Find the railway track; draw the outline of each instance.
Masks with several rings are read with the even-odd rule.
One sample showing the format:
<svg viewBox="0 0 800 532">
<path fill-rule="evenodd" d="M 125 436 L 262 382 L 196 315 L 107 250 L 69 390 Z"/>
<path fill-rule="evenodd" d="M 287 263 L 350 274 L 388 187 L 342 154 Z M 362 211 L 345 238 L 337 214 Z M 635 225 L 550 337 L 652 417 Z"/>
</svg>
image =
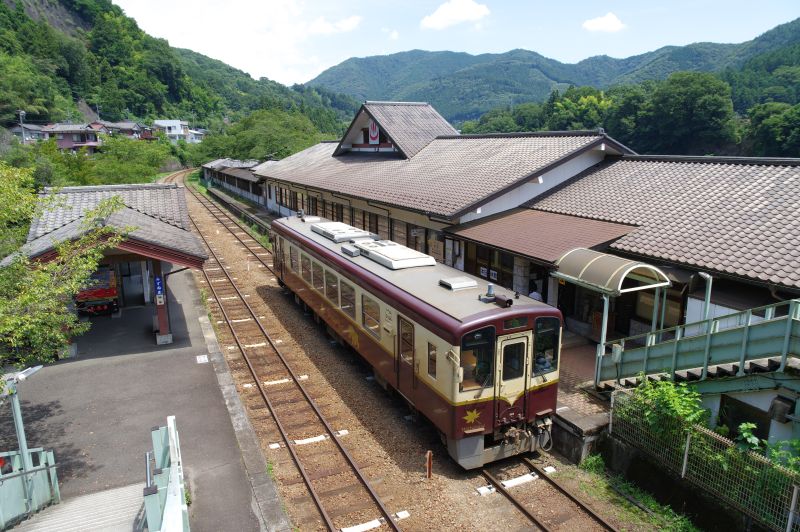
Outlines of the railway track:
<svg viewBox="0 0 800 532">
<path fill-rule="evenodd" d="M 590 507 L 542 469 L 530 459 L 522 457 L 518 462 L 529 471 L 524 475 L 516 477 L 509 482 L 502 480 L 487 467 L 481 470 L 481 474 L 489 481 L 492 488 L 504 496 L 528 519 L 538 528 L 546 532 L 558 530 L 605 530 L 611 532 L 617 532 L 616 528 L 599 515 Z M 536 478 L 538 483 L 534 489 L 527 489 L 522 486 L 531 486 L 525 481 Z"/>
<path fill-rule="evenodd" d="M 206 247 L 209 257 L 203 269 L 203 275 L 216 305 L 252 380 L 248 388 L 258 393 L 244 393 L 243 398 L 251 411 L 267 409 L 280 435 L 280 441 L 265 442 L 269 448 L 287 450 L 319 515 L 318 524 L 329 530 L 367 530 L 381 527 L 399 530 L 396 519 L 404 517 L 391 514 L 342 442 L 348 431 L 335 430 L 304 385 L 305 376 L 296 374 L 287 356 L 264 326 L 258 314 L 240 289 L 224 258 L 215 251 L 210 241 L 210 233 L 221 226 L 272 272 L 272 264 L 263 258 L 269 252 L 250 236 L 235 220 L 187 187 L 197 202 L 204 206 L 214 223 L 203 228 L 190 215 L 190 221 Z M 168 176 L 170 182 L 185 177 L 186 173 Z"/>
</svg>

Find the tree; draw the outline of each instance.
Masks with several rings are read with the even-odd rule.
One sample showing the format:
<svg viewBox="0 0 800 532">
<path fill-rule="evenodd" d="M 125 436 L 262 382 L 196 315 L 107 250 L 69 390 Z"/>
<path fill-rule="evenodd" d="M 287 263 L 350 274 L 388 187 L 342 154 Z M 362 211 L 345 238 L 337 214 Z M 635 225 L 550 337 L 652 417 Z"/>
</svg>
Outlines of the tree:
<svg viewBox="0 0 800 532">
<path fill-rule="evenodd" d="M 793 157 L 800 153 L 800 104 L 792 106 L 785 103 L 773 102 L 754 106 L 748 114 L 750 121 L 747 131 L 747 140 L 752 142 L 752 150 L 756 156 L 788 156 Z"/>
<path fill-rule="evenodd" d="M 11 364 L 22 366 L 53 361 L 65 349 L 71 337 L 89 330 L 89 323 L 79 321 L 76 314 L 69 309 L 74 296 L 89 284 L 91 274 L 96 270 L 104 250 L 116 246 L 125 235 L 96 221 L 104 219 L 120 206 L 119 197 L 106 201 L 85 216 L 84 235 L 75 241 L 63 242 L 57 246 L 55 259 L 45 263 L 29 260 L 19 249 L 27 225 L 36 214 L 38 208 L 47 208 L 48 201 L 38 202 L 32 187 L 33 179 L 30 170 L 13 168 L 0 161 L 0 202 L 8 207 L 0 211 L 0 242 L 3 246 L 4 256 L 14 251 L 0 268 L 0 366 Z"/>
<path fill-rule="evenodd" d="M 693 72 L 677 72 L 657 85 L 637 125 L 637 135 L 642 151 L 651 153 L 706 154 L 723 151 L 737 140 L 736 136 L 730 86 L 712 74 Z"/>
</svg>

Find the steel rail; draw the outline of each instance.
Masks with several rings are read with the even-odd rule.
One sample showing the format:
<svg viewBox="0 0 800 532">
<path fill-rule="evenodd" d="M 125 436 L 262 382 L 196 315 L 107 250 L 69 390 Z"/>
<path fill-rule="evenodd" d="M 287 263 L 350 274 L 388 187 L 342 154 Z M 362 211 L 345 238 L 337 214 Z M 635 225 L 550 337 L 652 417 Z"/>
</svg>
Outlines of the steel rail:
<svg viewBox="0 0 800 532">
<path fill-rule="evenodd" d="M 531 521 L 538 527 L 545 532 L 550 532 L 552 529 L 546 525 L 541 521 L 502 485 L 501 481 L 495 477 L 486 469 L 482 469 L 481 472 L 484 477 L 499 491 L 510 501 Z"/>
<path fill-rule="evenodd" d="M 576 504 L 584 511 L 592 517 L 597 523 L 610 532 L 616 532 L 617 529 L 609 523 L 581 500 L 570 492 L 560 483 L 545 472 L 529 459 L 522 456 L 522 461 L 527 465 L 540 477 L 544 479 Z"/>
<path fill-rule="evenodd" d="M 249 234 L 248 230 L 244 227 L 235 219 L 211 201 L 189 187 L 185 186 L 200 204 L 240 242 L 259 261 L 270 271 L 274 274 L 276 274 L 275 270 L 253 251 L 232 229 L 228 227 L 222 219 L 216 214 L 212 210 L 206 203 L 207 202 L 211 204 L 216 208 L 227 218 L 243 231 L 247 234 Z M 268 249 L 259 243 L 257 243 L 259 247 L 271 255 L 275 255 Z"/>
<path fill-rule="evenodd" d="M 219 265 L 221 270 L 238 296 L 253 318 L 255 323 L 279 358 L 306 400 L 325 428 L 329 435 L 385 518 L 388 525 L 394 530 L 399 531 L 397 524 L 373 488 L 342 443 L 290 366 L 284 355 L 260 322 L 256 313 L 249 304 L 216 254 L 211 248 L 210 244 L 195 221 L 190 216 L 190 221 L 206 245 L 210 254 Z M 205 269 L 203 274 L 216 299 L 219 307 L 231 331 L 235 341 L 258 387 L 260 393 L 275 420 L 282 437 L 294 460 L 314 501 L 330 530 L 336 529 L 327 513 L 322 507 L 321 500 L 315 491 L 307 474 L 292 446 L 287 433 L 277 416 L 272 405 L 252 363 L 229 318 Z"/>
</svg>

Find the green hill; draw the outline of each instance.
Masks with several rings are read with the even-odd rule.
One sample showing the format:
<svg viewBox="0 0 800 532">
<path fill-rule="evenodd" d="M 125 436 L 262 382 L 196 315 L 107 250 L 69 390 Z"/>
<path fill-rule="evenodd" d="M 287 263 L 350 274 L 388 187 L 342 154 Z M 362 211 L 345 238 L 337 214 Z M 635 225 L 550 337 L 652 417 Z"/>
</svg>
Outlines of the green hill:
<svg viewBox="0 0 800 532">
<path fill-rule="evenodd" d="M 110 0 L 0 0 L 0 126 L 15 122 L 18 109 L 24 109 L 30 123 L 71 119 L 75 121 L 84 120 L 84 101 L 108 120 L 170 118 L 190 119 L 193 125 L 209 127 L 238 120 L 257 109 L 275 109 L 303 114 L 322 132 L 338 135 L 357 107 L 357 101 L 325 89 L 312 89 L 300 86 L 287 87 L 265 78 L 255 80 L 246 73 L 195 52 L 170 47 L 167 41 L 146 34 Z"/>
<path fill-rule="evenodd" d="M 531 101 L 536 102 L 544 101 L 553 89 L 563 89 L 570 85 L 604 88 L 622 84 L 664 79 L 676 71 L 720 72 L 728 69 L 738 69 L 756 57 L 800 43 L 800 19 L 776 27 L 751 41 L 736 44 L 697 43 L 679 47 L 669 46 L 647 53 L 622 59 L 600 56 L 591 57 L 574 64 L 565 64 L 528 50 L 513 50 L 505 53 L 473 55 L 454 52 L 431 52 L 416 50 L 388 55 L 349 59 L 325 71 L 307 84 L 351 95 L 359 100 L 421 100 L 431 102 L 446 118 L 457 122 L 478 117 L 489 109 Z"/>
</svg>

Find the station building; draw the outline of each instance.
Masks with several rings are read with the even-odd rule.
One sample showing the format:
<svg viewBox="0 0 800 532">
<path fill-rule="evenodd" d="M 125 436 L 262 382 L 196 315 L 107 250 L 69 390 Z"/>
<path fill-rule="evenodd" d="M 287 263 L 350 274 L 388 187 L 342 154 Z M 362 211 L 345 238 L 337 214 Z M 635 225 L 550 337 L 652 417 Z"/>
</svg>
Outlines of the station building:
<svg viewBox="0 0 800 532">
<path fill-rule="evenodd" d="M 428 254 L 440 261 L 521 293 L 536 295 L 562 310 L 569 333 L 600 342 L 625 337 L 720 316 L 800 297 L 800 159 L 660 156 L 640 156 L 600 130 L 582 131 L 461 135 L 427 103 L 364 102 L 340 142 L 322 142 L 285 159 L 251 167 L 263 194 L 259 202 L 277 216 L 292 216 L 297 210 L 353 225 Z M 760 436 L 772 440 L 800 432 L 797 423 L 770 420 L 769 414 L 778 394 L 799 406 L 800 379 L 782 374 L 780 390 L 762 378 L 764 386 L 730 380 L 705 400 L 712 411 L 744 411 L 759 423 Z M 755 310 L 749 318 L 754 323 L 769 317 L 766 310 Z M 235 193 L 237 185 L 227 182 L 227 188 Z"/>
<path fill-rule="evenodd" d="M 426 253 L 435 259 L 524 294 L 536 292 L 546 301 L 563 309 L 571 331 L 598 341 L 601 331 L 602 291 L 554 277 L 560 259 L 572 249 L 585 248 L 656 266 L 670 281 L 656 302 L 652 289 L 611 295 L 608 323 L 608 337 L 637 334 L 651 328 L 654 306 L 658 306 L 659 327 L 702 320 L 706 282 L 699 272 L 712 275 L 711 317 L 800 296 L 800 223 L 796 219 L 800 160 L 716 157 L 640 156 L 600 130 L 476 135 L 461 135 L 427 103 L 365 102 L 340 141 L 320 143 L 283 160 L 266 162 L 219 160 L 204 165 L 204 171 L 214 183 L 264 206 L 277 216 L 292 215 L 298 210 L 354 225 Z"/>
<path fill-rule="evenodd" d="M 23 250 L 32 260 L 47 261 L 56 258 L 58 243 L 78 239 L 88 231 L 91 223 L 100 224 L 127 233 L 126 238 L 116 247 L 105 252 L 92 286 L 86 293 L 86 297 L 76 303 L 80 309 L 82 305 L 92 306 L 103 314 L 111 313 L 125 325 L 127 309 L 151 308 L 156 344 L 172 343 L 172 334 L 168 312 L 168 276 L 182 268 L 201 268 L 207 256 L 199 240 L 191 231 L 183 188 L 175 184 L 144 184 L 65 187 L 55 190 L 45 190 L 44 195 L 55 195 L 55 200 L 48 204 L 40 216 L 32 222 Z M 104 219 L 91 221 L 85 218 L 101 201 L 118 195 L 124 206 Z"/>
</svg>

